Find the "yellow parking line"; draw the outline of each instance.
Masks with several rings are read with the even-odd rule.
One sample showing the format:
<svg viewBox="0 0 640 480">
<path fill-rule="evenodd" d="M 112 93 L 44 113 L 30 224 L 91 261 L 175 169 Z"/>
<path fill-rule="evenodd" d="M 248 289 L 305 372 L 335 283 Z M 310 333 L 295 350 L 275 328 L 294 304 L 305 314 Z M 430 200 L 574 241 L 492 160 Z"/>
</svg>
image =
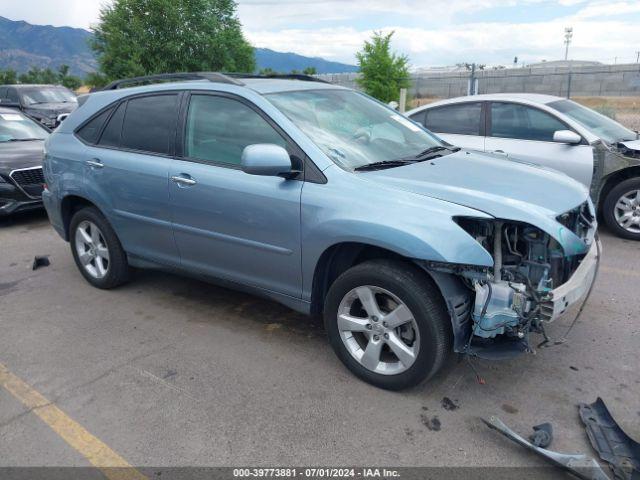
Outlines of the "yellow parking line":
<svg viewBox="0 0 640 480">
<path fill-rule="evenodd" d="M 91 464 L 100 469 L 109 480 L 149 480 L 144 475 L 134 468 L 124 459 L 104 443 L 67 415 L 38 392 L 8 370 L 4 365 L 0 363 L 0 385 L 8 391 L 41 419 L 55 432 L 72 447 L 85 457 Z"/>
</svg>

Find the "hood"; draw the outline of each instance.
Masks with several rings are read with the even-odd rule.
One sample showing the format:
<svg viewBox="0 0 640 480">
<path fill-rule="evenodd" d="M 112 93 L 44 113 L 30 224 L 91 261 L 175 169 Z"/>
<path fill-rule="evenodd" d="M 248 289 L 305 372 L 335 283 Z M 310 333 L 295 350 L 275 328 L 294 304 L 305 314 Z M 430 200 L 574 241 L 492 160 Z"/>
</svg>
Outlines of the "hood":
<svg viewBox="0 0 640 480">
<path fill-rule="evenodd" d="M 53 117 L 63 113 L 69 113 L 73 111 L 77 108 L 78 104 L 74 102 L 72 103 L 46 103 L 31 105 L 24 108 L 25 112 L 31 114 L 42 114 Z"/>
<path fill-rule="evenodd" d="M 0 173 L 8 175 L 12 170 L 32 167 L 41 166 L 43 157 L 44 141 L 40 140 L 20 142 L 0 142 Z"/>
<path fill-rule="evenodd" d="M 496 155 L 460 151 L 432 160 L 389 169 L 360 173 L 363 179 L 468 207 L 488 214 L 496 218 L 525 222 L 536 226 L 558 239 L 560 235 L 558 229 L 561 225 L 556 221 L 556 217 L 584 203 L 588 197 L 588 190 L 578 182 L 561 173 L 531 164 L 505 159 Z"/>
<path fill-rule="evenodd" d="M 640 139 L 636 139 L 638 140 L 624 141 L 626 142 L 620 142 L 620 144 L 627 148 L 627 149 L 632 150 L 639 152 L 640 152 Z"/>
</svg>

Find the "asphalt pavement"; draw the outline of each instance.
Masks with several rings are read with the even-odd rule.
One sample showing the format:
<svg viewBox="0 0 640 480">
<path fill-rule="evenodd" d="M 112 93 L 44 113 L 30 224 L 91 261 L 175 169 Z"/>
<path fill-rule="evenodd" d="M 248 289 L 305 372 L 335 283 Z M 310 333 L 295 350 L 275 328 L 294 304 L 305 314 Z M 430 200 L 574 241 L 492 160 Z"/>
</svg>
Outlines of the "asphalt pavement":
<svg viewBox="0 0 640 480">
<path fill-rule="evenodd" d="M 640 244 L 602 233 L 604 250 L 602 268 L 590 301 L 566 343 L 504 362 L 474 362 L 485 383 L 480 384 L 468 365 L 453 358 L 435 380 L 400 394 L 379 390 L 356 379 L 339 362 L 328 345 L 319 319 L 305 317 L 273 302 L 182 277 L 154 271 L 137 271 L 131 283 L 110 292 L 92 288 L 77 271 L 67 244 L 52 230 L 44 214 L 31 214 L 0 222 L 0 366 L 30 389 L 21 397 L 0 386 L 0 466 L 85 466 L 91 464 L 70 433 L 56 428 L 56 415 L 63 415 L 134 466 L 360 465 L 365 466 L 540 466 L 544 462 L 486 427 L 479 418 L 497 415 L 508 425 L 527 437 L 533 425 L 551 421 L 555 430 L 553 450 L 594 454 L 578 416 L 577 404 L 603 398 L 626 433 L 640 440 L 640 320 Z M 23 400 L 25 395 L 42 395 L 57 413 L 51 419 Z M 563 336 L 572 317 L 553 323 L 547 331 L 555 340 Z M 50 266 L 33 271 L 31 267 L 35 255 L 49 255 Z"/>
</svg>

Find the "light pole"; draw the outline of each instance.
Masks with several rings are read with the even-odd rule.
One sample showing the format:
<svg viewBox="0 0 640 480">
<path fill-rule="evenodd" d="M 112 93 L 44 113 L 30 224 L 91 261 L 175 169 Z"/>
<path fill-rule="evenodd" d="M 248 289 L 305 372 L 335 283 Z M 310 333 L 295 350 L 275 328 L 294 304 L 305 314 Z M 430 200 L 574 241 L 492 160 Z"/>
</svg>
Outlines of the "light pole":
<svg viewBox="0 0 640 480">
<path fill-rule="evenodd" d="M 565 31 L 564 38 L 566 39 L 564 40 L 565 46 L 565 61 L 568 60 L 568 53 L 569 45 L 570 45 L 573 34 L 573 28 L 571 27 L 566 27 L 564 31 Z"/>
</svg>

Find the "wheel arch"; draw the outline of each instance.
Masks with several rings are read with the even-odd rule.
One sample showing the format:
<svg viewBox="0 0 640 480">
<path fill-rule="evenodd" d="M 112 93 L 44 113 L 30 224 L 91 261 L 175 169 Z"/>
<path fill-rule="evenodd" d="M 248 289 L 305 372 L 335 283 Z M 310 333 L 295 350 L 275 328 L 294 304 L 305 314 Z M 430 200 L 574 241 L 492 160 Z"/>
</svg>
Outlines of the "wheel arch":
<svg viewBox="0 0 640 480">
<path fill-rule="evenodd" d="M 599 199 L 597 208 L 598 214 L 602 215 L 604 204 L 608 195 L 615 186 L 623 181 L 633 178 L 640 177 L 640 165 L 625 168 L 616 171 L 605 177 L 603 186 L 600 191 Z"/>
<path fill-rule="evenodd" d="M 60 209 L 63 226 L 64 236 L 65 241 L 69 241 L 69 229 L 73 215 L 82 208 L 93 207 L 100 211 L 96 204 L 92 202 L 85 197 L 73 194 L 69 194 L 62 199 Z"/>
</svg>

